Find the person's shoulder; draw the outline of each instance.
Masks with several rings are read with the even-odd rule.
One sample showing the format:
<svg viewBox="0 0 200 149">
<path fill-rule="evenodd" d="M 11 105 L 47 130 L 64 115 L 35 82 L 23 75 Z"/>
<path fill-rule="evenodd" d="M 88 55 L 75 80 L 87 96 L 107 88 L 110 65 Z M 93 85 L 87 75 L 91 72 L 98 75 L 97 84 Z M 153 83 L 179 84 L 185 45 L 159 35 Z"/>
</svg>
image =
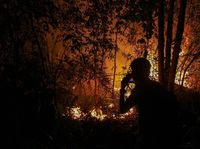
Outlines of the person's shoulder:
<svg viewBox="0 0 200 149">
<path fill-rule="evenodd" d="M 163 89 L 162 85 L 158 82 L 153 80 L 149 80 L 149 85 L 154 88 L 158 88 Z"/>
<path fill-rule="evenodd" d="M 150 80 L 149 84 L 151 85 L 149 85 L 150 91 L 155 92 L 156 92 L 157 95 L 163 95 L 167 94 L 167 90 L 158 82 L 153 80 Z"/>
</svg>

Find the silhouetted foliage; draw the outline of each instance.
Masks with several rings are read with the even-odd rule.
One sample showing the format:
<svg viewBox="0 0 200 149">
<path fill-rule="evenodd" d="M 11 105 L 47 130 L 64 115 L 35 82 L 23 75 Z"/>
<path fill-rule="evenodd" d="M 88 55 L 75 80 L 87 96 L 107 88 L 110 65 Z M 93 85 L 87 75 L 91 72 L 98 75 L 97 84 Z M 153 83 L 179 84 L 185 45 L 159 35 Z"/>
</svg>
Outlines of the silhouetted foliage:
<svg viewBox="0 0 200 149">
<path fill-rule="evenodd" d="M 93 106 L 103 105 L 107 97 L 111 95 L 112 91 L 112 86 L 110 77 L 106 72 L 106 67 L 105 63 L 108 58 L 113 62 L 116 57 L 116 53 L 120 50 L 116 36 L 125 38 L 128 43 L 132 44 L 136 43 L 143 44 L 155 36 L 157 37 L 155 18 L 157 17 L 157 9 L 158 5 L 157 1 L 143 0 L 136 1 L 128 0 L 124 1 L 96 0 L 85 1 L 65 0 L 10 0 L 0 2 L 0 81 L 1 99 L 6 102 L 5 106 L 6 120 L 9 124 L 9 137 L 7 138 L 11 144 L 17 140 L 17 144 L 22 148 L 80 148 L 78 147 L 87 148 L 94 145 L 88 145 L 91 140 L 95 142 L 94 146 L 97 148 L 108 146 L 122 147 L 134 147 L 131 143 L 130 137 L 136 138 L 137 130 L 136 126 L 132 126 L 132 121 L 123 121 L 107 120 L 101 123 L 96 121 L 80 122 L 73 121 L 67 117 L 63 118 L 62 113 L 68 105 L 70 107 L 76 105 L 77 101 L 87 110 Z M 183 71 L 196 69 L 198 64 L 192 62 L 199 58 L 199 53 L 197 50 L 199 46 L 198 37 L 199 25 L 191 30 L 194 35 L 194 39 L 191 45 L 190 57 L 186 61 Z M 137 28 L 134 23 L 136 23 L 143 28 L 144 37 L 137 41 L 136 35 Z M 197 119 L 199 112 L 197 106 L 191 115 L 195 117 L 195 121 L 192 126 L 196 131 Z M 107 132 L 103 145 L 99 144 L 94 140 L 104 136 L 104 132 Z M 186 124 L 186 130 L 190 129 L 191 125 L 187 123 L 189 120 L 183 118 L 182 124 Z M 113 137 L 120 143 L 112 142 L 107 141 Z M 195 103 L 198 103 L 199 94 L 195 94 Z M 190 109 L 184 108 L 185 104 L 183 104 L 183 109 L 187 115 Z M 189 142 L 196 140 L 192 138 L 188 136 Z M 127 58 L 131 59 L 133 56 L 129 54 Z M 198 18 L 195 18 L 196 23 L 198 24 Z M 190 132 L 191 135 L 197 135 L 193 132 Z M 200 73 L 196 70 L 196 76 Z M 128 133 L 134 128 L 134 132 Z M 126 144 L 127 138 L 129 138 L 128 144 Z M 98 130 L 96 126 L 100 126 Z M 189 66 L 196 66 L 192 68 Z"/>
</svg>

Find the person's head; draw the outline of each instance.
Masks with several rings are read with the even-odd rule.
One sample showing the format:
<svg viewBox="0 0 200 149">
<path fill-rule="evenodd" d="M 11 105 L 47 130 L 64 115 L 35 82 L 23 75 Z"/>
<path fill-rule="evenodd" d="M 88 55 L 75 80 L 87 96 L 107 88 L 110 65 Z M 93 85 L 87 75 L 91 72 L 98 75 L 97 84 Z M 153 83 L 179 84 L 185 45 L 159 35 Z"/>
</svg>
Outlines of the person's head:
<svg viewBox="0 0 200 149">
<path fill-rule="evenodd" d="M 143 58 L 139 58 L 135 59 L 132 61 L 130 66 L 132 70 L 132 76 L 134 80 L 136 83 L 143 82 L 147 80 L 148 80 L 150 72 L 151 65 L 149 61 L 147 59 Z"/>
</svg>

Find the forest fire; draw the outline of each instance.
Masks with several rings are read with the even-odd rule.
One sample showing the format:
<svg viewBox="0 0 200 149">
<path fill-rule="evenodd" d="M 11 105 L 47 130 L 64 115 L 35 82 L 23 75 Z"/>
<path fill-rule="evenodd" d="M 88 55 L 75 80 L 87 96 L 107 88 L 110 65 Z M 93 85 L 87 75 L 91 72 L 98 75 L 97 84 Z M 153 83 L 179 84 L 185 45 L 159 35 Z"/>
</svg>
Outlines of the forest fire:
<svg viewBox="0 0 200 149">
<path fill-rule="evenodd" d="M 12 124 L 4 136 L 9 140 L 7 144 L 19 145 L 19 148 L 53 148 L 64 149 L 113 148 L 117 149 L 126 148 L 135 148 L 138 133 L 147 131 L 137 131 L 141 128 L 139 121 L 144 119 L 144 127 L 148 126 L 154 132 L 147 134 L 156 142 L 154 137 L 161 136 L 155 133 L 154 128 L 163 135 L 160 139 L 167 140 L 164 144 L 168 144 L 169 139 L 177 135 L 172 135 L 164 139 L 164 133 L 171 124 L 164 122 L 168 122 L 179 125 L 177 129 L 180 133 L 177 142 L 181 141 L 179 148 L 190 149 L 200 149 L 199 137 L 200 133 L 200 33 L 200 0 L 120 0 L 30 0 L 26 1 L 18 0 L 0 1 L 0 8 L 1 12 L 0 19 L 0 85 L 2 101 L 6 101 L 6 122 Z M 151 64 L 150 70 L 148 65 L 137 70 L 131 64 L 139 58 Z M 174 122 L 169 119 L 174 117 L 178 118 Z M 159 130 L 159 126 L 166 129 Z M 110 138 L 114 140 L 112 144 Z"/>
</svg>

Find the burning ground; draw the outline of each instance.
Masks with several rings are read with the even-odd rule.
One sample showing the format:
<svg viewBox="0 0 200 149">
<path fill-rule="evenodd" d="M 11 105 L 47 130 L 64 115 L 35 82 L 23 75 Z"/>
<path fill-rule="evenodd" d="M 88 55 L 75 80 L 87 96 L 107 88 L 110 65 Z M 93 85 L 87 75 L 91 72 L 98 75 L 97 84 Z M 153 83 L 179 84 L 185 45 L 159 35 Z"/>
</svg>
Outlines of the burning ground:
<svg viewBox="0 0 200 149">
<path fill-rule="evenodd" d="M 91 119 L 86 121 L 80 121 L 74 120 L 64 119 L 62 124 L 69 124 L 67 125 L 63 125 L 63 130 L 61 134 L 59 135 L 63 136 L 64 135 L 63 139 L 60 144 L 61 144 L 67 148 L 84 148 L 82 149 L 91 148 L 99 149 L 110 148 L 114 148 L 118 149 L 127 148 L 133 148 L 134 146 L 135 139 L 137 134 L 137 127 L 136 120 L 132 119 L 126 120 L 128 119 L 120 120 L 112 119 L 101 121 L 95 119 Z"/>
</svg>

